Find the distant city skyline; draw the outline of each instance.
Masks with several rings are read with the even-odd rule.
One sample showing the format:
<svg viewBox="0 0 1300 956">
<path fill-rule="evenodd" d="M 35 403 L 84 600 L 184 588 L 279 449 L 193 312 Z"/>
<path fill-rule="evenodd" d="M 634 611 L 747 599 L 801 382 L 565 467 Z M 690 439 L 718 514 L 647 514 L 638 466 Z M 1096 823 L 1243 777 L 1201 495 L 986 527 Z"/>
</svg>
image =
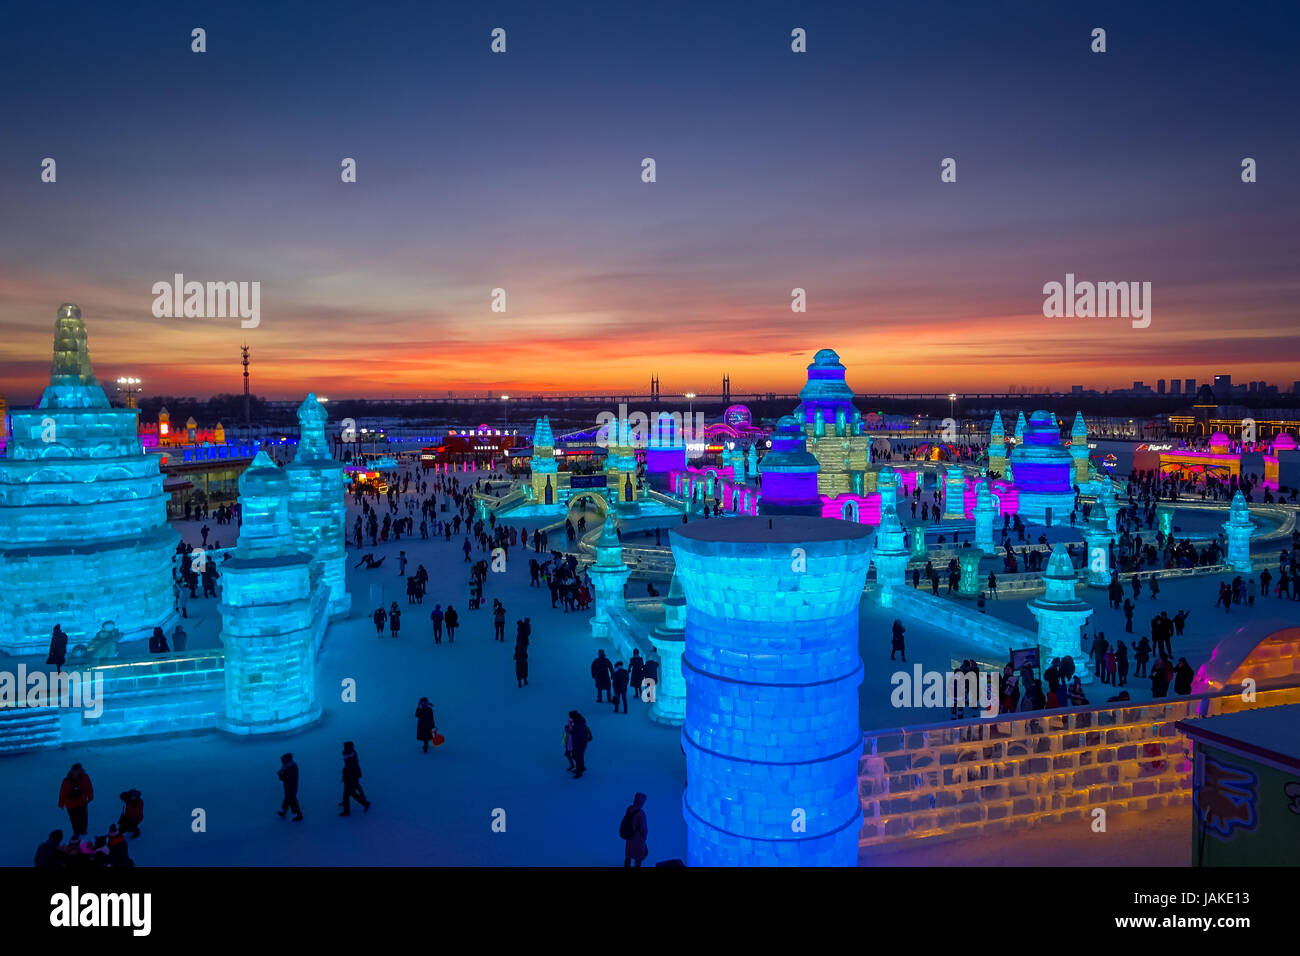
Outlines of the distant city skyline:
<svg viewBox="0 0 1300 956">
<path fill-rule="evenodd" d="M 951 2 L 917 8 L 801 10 L 758 0 L 741 17 L 671 0 L 574 16 L 515 1 L 485 11 L 398 4 L 389 11 L 232 3 L 200 12 L 77 3 L 14 8 L 7 32 L 23 39 L 0 64 L 10 108 L 0 161 L 6 225 L 0 236 L 0 387 L 14 404 L 36 397 L 47 379 L 54 314 L 63 301 L 81 305 L 99 377 L 138 376 L 144 395 L 240 392 L 239 343 L 251 344 L 253 391 L 266 397 L 642 391 L 657 373 L 665 393 L 716 392 L 725 371 L 735 392 L 795 392 L 816 349 L 836 348 L 857 392 L 1004 391 L 1013 382 L 1115 390 L 1191 368 L 1200 382 L 1222 370 L 1287 387 L 1299 376 L 1300 136 L 1291 116 L 1300 85 L 1296 7 L 1266 7 L 1229 23 L 1207 2 L 1167 10 L 1023 4 L 997 14 Z M 1123 318 L 1044 318 L 1044 285 L 1063 279 L 1151 283 L 1149 328 Z M 154 317 L 154 286 L 178 274 L 199 281 L 260 283 L 260 320 Z M 1110 37 L 1108 53 L 1090 52 L 1091 28 L 1102 24 Z M 94 40 L 67 56 L 67 23 Z M 490 52 L 490 30 L 508 30 L 508 53 Z M 189 50 L 197 19 L 207 31 L 207 53 Z M 807 53 L 790 51 L 791 28 L 807 30 Z M 1258 162 L 1258 182 L 1241 182 L 1243 156 Z M 940 182 L 943 159 L 956 159 L 956 182 Z M 41 182 L 43 159 L 57 160 L 57 181 Z M 791 312 L 793 289 L 806 290 L 807 312 Z M 656 160 L 656 182 L 641 182 L 643 158 Z M 356 159 L 357 182 L 341 181 L 344 159 Z M 505 289 L 506 312 L 492 312 L 493 289 Z"/>
</svg>

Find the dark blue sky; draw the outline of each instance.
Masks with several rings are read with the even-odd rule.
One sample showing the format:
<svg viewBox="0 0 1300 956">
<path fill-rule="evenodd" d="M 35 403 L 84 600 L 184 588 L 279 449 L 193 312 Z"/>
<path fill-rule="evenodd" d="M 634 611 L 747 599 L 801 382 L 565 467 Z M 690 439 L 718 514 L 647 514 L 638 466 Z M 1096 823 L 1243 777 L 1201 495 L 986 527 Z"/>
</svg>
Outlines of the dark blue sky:
<svg viewBox="0 0 1300 956">
<path fill-rule="evenodd" d="M 737 389 L 794 386 L 817 347 L 836 347 L 858 389 L 1103 385 L 1226 372 L 1290 384 L 1296 372 L 1299 196 L 1297 5 L 1135 4 L 539 4 L 58 4 L 10 10 L 0 62 L 2 244 L 0 374 L 13 397 L 34 397 L 48 369 L 50 329 L 60 301 L 82 304 L 101 377 L 138 374 L 152 392 L 237 390 L 239 339 L 253 345 L 258 392 L 368 394 L 634 386 L 659 373 L 666 391 L 713 386 L 724 369 Z M 1122 320 L 1043 320 L 1041 287 L 1069 272 L 1094 280 L 1153 282 L 1153 326 L 1139 331 Z M 153 318 L 151 284 L 179 272 L 192 279 L 261 281 L 262 325 L 246 332 L 235 321 Z M 1240 183 L 1241 157 L 1259 161 L 1259 183 Z M 792 287 L 808 289 L 809 313 L 790 313 Z M 940 184 L 939 161 L 957 158 L 958 183 Z M 808 30 L 808 54 L 790 53 L 790 29 Z M 508 53 L 489 53 L 491 28 L 507 29 Z M 341 158 L 357 158 L 358 183 L 339 182 Z M 490 289 L 507 289 L 507 314 L 489 312 Z M 208 53 L 190 53 L 192 27 L 207 29 Z M 1090 30 L 1107 29 L 1108 53 L 1090 53 Z M 58 183 L 40 183 L 40 160 L 57 159 Z M 658 183 L 639 181 L 643 156 L 657 159 Z"/>
</svg>

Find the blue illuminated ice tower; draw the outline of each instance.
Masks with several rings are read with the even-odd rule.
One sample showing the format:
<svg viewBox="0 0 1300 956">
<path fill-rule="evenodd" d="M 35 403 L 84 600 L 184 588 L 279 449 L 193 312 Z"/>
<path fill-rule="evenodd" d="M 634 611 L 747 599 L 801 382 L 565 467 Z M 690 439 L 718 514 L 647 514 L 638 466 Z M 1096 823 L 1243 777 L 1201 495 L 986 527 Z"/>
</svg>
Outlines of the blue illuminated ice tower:
<svg viewBox="0 0 1300 956">
<path fill-rule="evenodd" d="M 263 449 L 239 478 L 241 525 L 233 557 L 221 563 L 221 641 L 225 648 L 225 712 L 218 722 L 222 730 L 241 735 L 284 731 L 314 722 L 322 713 L 315 694 L 316 640 L 323 631 L 330 589 L 314 571 L 312 557 L 296 547 L 289 517 L 290 481 Z"/>
<path fill-rule="evenodd" d="M 894 591 L 905 586 L 905 574 L 909 556 L 905 543 L 905 532 L 897 513 L 897 496 L 898 478 L 891 466 L 885 465 L 879 470 L 877 486 L 881 496 L 881 520 L 876 530 L 872 559 L 876 569 L 877 589 L 881 606 L 890 608 L 894 603 Z"/>
<path fill-rule="evenodd" d="M 309 393 L 297 411 L 300 428 L 299 444 L 294 459 L 284 469 L 290 485 L 289 516 L 294 539 L 298 549 L 312 556 L 322 578 L 330 590 L 329 612 L 331 619 L 347 617 L 351 604 L 345 581 L 346 562 L 345 547 L 346 493 L 343 468 L 331 455 L 325 436 L 326 409 L 313 393 Z"/>
<path fill-rule="evenodd" d="M 1250 573 L 1254 570 L 1249 548 L 1250 535 L 1253 529 L 1249 509 L 1242 492 L 1238 490 L 1231 501 L 1229 520 L 1223 524 L 1228 540 L 1228 562 L 1234 571 L 1241 573 Z"/>
<path fill-rule="evenodd" d="M 761 479 L 761 492 L 759 511 L 761 515 L 798 515 L 820 516 L 822 506 L 818 490 L 819 461 L 805 447 L 806 433 L 795 416 L 785 416 L 778 420 L 776 430 L 771 438 L 772 446 L 759 464 Z"/>
<path fill-rule="evenodd" d="M 623 609 L 626 605 L 625 592 L 626 584 L 631 572 L 623 559 L 623 549 L 616 530 L 614 511 L 609 509 L 595 545 L 596 560 L 588 569 L 594 597 L 594 611 L 590 624 L 592 635 L 598 639 L 610 637 L 610 609 Z"/>
<path fill-rule="evenodd" d="M 687 785 L 683 802 L 690 865 L 856 865 L 862 816 L 858 793 L 858 760 L 863 750 L 857 699 L 864 672 L 859 655 L 859 604 L 871 556 L 871 530 L 864 525 L 830 519 L 784 516 L 693 523 L 672 532 L 672 548 L 687 604 L 685 652 L 681 663 L 687 689 L 683 742 L 687 765 Z"/>
<path fill-rule="evenodd" d="M 1054 415 L 1047 411 L 1034 411 L 1024 430 L 1023 441 L 1011 452 L 1011 465 L 1014 471 L 1014 480 L 1019 492 L 1019 514 L 1026 521 L 1056 525 L 1067 524 L 1074 505 L 1073 464 L 1069 450 L 1061 444 L 1059 428 Z"/>
<path fill-rule="evenodd" d="M 175 617 L 172 560 L 179 536 L 166 522 L 166 497 L 157 457 L 145 454 L 137 430 L 137 409 L 113 409 L 93 372 L 81 310 L 74 304 L 63 304 L 57 311 L 50 381 L 36 409 L 11 411 L 12 433 L 5 458 L 0 459 L 0 651 L 16 654 L 46 653 L 55 623 L 70 636 L 69 647 L 88 641 L 110 619 L 126 640 L 146 639 L 157 625 L 169 631 Z"/>
</svg>

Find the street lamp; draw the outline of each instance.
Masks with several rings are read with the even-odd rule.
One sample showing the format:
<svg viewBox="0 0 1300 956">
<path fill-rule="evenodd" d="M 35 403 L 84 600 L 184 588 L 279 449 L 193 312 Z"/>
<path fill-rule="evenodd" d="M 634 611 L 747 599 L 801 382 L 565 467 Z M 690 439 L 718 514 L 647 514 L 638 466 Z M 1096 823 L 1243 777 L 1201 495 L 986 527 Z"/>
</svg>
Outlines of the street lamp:
<svg viewBox="0 0 1300 956">
<path fill-rule="evenodd" d="M 141 379 L 134 377 L 120 377 L 116 380 L 120 390 L 125 391 L 126 395 L 126 408 L 133 409 L 137 407 L 135 395 L 138 391 L 138 387 L 141 383 Z"/>
<path fill-rule="evenodd" d="M 693 392 L 689 392 L 684 395 L 688 400 L 688 416 L 693 419 L 693 400 L 697 394 Z"/>
<path fill-rule="evenodd" d="M 508 402 L 510 397 L 507 393 L 500 396 L 503 403 L 504 426 L 508 428 Z"/>
<path fill-rule="evenodd" d="M 954 418 L 954 406 L 957 396 L 955 393 L 950 393 L 948 397 L 950 404 L 950 418 Z"/>
</svg>

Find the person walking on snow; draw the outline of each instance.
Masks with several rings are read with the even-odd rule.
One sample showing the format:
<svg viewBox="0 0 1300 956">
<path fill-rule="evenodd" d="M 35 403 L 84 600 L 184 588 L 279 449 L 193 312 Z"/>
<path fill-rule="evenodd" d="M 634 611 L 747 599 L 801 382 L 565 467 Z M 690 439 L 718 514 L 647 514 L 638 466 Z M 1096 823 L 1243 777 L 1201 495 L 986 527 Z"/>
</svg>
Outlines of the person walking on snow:
<svg viewBox="0 0 1300 956">
<path fill-rule="evenodd" d="M 288 811 L 292 810 L 294 814 L 293 820 L 296 822 L 304 820 L 298 800 L 299 771 L 291 753 L 284 753 L 281 758 L 281 766 L 276 775 L 281 780 L 283 789 L 283 797 L 282 806 L 278 813 L 281 818 L 285 818 Z"/>
<path fill-rule="evenodd" d="M 625 841 L 625 854 L 624 867 L 641 867 L 648 854 L 647 840 L 648 826 L 646 815 L 643 808 L 647 798 L 644 793 L 636 792 L 632 806 L 628 806 L 620 826 L 620 835 Z"/>
<path fill-rule="evenodd" d="M 436 723 L 432 706 L 427 697 L 421 697 L 414 715 L 417 721 L 417 740 L 423 742 L 423 752 L 427 753 L 434 734 L 436 730 Z"/>
</svg>

